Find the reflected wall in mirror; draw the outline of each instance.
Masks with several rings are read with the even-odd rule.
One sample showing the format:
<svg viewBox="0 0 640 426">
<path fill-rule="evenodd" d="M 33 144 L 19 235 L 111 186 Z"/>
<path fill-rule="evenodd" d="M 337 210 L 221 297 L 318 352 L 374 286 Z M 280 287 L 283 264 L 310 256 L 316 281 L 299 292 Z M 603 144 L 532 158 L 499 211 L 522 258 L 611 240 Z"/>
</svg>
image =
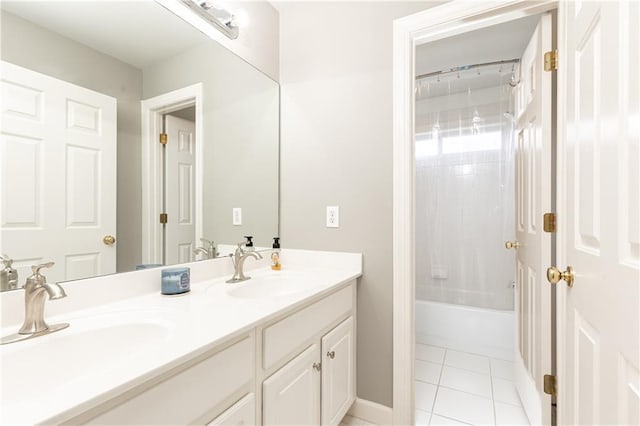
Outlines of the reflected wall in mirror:
<svg viewBox="0 0 640 426">
<path fill-rule="evenodd" d="M 0 252 L 12 259 L 22 286 L 33 264 L 52 261 L 57 264 L 47 272 L 48 281 L 57 282 L 131 270 L 142 264 L 173 264 L 206 258 L 212 251 L 201 239 L 229 246 L 252 234 L 257 246 L 269 247 L 271 238 L 278 235 L 279 84 L 153 1 L 117 2 L 5 1 L 1 2 L 1 72 L 2 86 Z M 143 106 L 198 88 L 200 95 L 149 110 L 145 124 Z M 241 225 L 233 225 L 232 209 L 242 209 Z M 152 145 L 144 129 L 156 131 Z M 168 144 L 160 144 L 160 133 L 167 133 Z M 167 213 L 167 223 L 162 225 L 159 213 Z"/>
</svg>

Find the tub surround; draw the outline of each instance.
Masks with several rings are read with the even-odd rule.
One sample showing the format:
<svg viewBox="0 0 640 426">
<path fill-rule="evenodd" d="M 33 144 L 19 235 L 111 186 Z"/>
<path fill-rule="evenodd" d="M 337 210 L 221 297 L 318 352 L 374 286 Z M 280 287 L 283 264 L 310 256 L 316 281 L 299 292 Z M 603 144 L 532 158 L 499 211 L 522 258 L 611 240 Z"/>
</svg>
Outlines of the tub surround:
<svg viewBox="0 0 640 426">
<path fill-rule="evenodd" d="M 68 321 L 71 325 L 69 329 L 46 336 L 1 347 L 2 363 L 2 387 L 0 423 L 9 424 L 61 423 L 93 409 L 220 346 L 224 346 L 282 315 L 318 301 L 353 283 L 362 273 L 362 256 L 358 254 L 282 249 L 283 271 L 270 271 L 268 255 L 258 261 L 246 263 L 246 273 L 256 278 L 240 284 L 225 284 L 233 272 L 231 260 L 222 258 L 184 264 L 191 268 L 191 292 L 182 295 L 164 296 L 160 294 L 160 268 L 64 283 L 68 298 L 47 302 L 45 319 L 49 325 Z M 287 293 L 277 297 L 233 297 L 228 291 L 265 279 L 277 280 L 288 275 L 295 280 L 313 280 L 314 284 L 302 291 Z M 1 335 L 15 333 L 23 318 L 23 291 L 1 293 L 2 321 Z M 52 348 L 68 358 L 57 365 L 46 351 L 38 352 L 41 348 Z M 52 363 L 33 374 L 32 364 Z M 110 341 L 122 344 L 129 343 L 126 348 L 108 346 Z"/>
</svg>

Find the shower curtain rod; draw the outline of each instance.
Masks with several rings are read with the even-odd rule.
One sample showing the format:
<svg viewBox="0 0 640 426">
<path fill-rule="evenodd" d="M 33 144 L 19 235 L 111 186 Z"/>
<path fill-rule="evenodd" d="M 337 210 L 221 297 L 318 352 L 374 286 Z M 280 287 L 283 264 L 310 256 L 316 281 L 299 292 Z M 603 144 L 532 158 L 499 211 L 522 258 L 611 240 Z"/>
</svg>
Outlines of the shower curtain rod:
<svg viewBox="0 0 640 426">
<path fill-rule="evenodd" d="M 507 60 L 490 62 L 468 65 L 461 66 L 445 70 L 428 73 L 416 76 L 415 80 L 418 80 L 430 77 L 438 76 L 455 72 L 465 71 L 471 69 L 494 65 L 513 64 L 521 62 L 519 59 L 510 59 L 512 60 Z"/>
</svg>

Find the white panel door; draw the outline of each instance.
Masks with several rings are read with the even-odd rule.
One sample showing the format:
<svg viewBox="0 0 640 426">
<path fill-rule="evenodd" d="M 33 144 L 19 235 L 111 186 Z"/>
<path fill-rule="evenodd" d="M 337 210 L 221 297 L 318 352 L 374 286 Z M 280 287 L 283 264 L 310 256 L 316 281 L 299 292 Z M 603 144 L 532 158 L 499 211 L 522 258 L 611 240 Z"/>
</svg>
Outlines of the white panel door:
<svg viewBox="0 0 640 426">
<path fill-rule="evenodd" d="M 14 259 L 22 281 L 31 274 L 30 265 L 54 260 L 55 267 L 45 272 L 49 280 L 56 282 L 116 272 L 116 246 L 103 243 L 105 235 L 116 236 L 116 99 L 3 61 L 1 65 L 2 105 L 1 159 L 2 193 L 0 250 Z"/>
<path fill-rule="evenodd" d="M 322 398 L 321 419 L 323 425 L 339 425 L 345 415 L 355 400 L 355 350 L 353 317 L 349 318 L 333 329 L 322 338 L 321 347 L 321 352 L 323 360 L 322 371 Z"/>
<path fill-rule="evenodd" d="M 165 147 L 165 211 L 168 215 L 168 221 L 165 227 L 165 265 L 189 262 L 194 260 L 193 251 L 195 247 L 195 122 L 169 115 L 165 115 L 165 132 L 167 136 L 167 143 Z"/>
<path fill-rule="evenodd" d="M 320 425 L 320 386 L 321 374 L 313 365 L 320 366 L 319 346 L 314 344 L 263 382 L 263 424 L 270 425 Z"/>
<path fill-rule="evenodd" d="M 547 14 L 542 16 L 521 60 L 521 79 L 516 91 L 517 121 L 516 157 L 516 234 L 519 245 L 516 252 L 516 281 L 517 341 L 515 383 L 528 416 L 532 423 L 551 424 L 551 398 L 543 392 L 543 375 L 551 373 L 551 289 L 545 278 L 545 271 L 551 259 L 551 237 L 543 229 L 543 214 L 551 211 L 552 97 L 551 74 L 544 71 L 544 52 L 551 49 L 551 16 Z"/>
<path fill-rule="evenodd" d="M 558 408 L 560 423 L 585 425 L 592 424 L 640 425 L 640 208 L 640 168 L 640 66 L 640 3 L 621 2 L 560 2 L 561 32 L 566 42 L 560 65 L 562 74 L 560 93 L 566 97 L 566 110 L 559 120 L 567 123 L 559 139 L 559 186 L 558 209 L 559 226 L 558 241 L 558 268 L 563 272 L 568 265 L 574 267 L 575 279 L 571 288 L 562 280 L 558 285 L 558 355 Z"/>
</svg>

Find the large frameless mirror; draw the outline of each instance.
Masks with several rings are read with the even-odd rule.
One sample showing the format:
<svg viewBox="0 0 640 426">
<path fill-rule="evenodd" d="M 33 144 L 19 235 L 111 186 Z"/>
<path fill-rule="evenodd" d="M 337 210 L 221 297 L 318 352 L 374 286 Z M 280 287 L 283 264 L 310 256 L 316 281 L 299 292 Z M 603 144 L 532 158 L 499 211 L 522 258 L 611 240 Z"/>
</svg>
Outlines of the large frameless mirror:
<svg viewBox="0 0 640 426">
<path fill-rule="evenodd" d="M 279 84 L 154 1 L 123 2 L 9 1 L 1 2 L 1 75 L 2 79 L 0 253 L 10 259 L 20 278 L 1 290 L 22 287 L 32 265 L 54 260 L 55 266 L 45 274 L 49 281 L 58 282 L 133 270 L 150 265 L 183 263 L 228 253 L 220 248 L 241 241 L 244 235 L 253 235 L 256 247 L 269 247 L 271 238 L 278 235 Z"/>
</svg>

